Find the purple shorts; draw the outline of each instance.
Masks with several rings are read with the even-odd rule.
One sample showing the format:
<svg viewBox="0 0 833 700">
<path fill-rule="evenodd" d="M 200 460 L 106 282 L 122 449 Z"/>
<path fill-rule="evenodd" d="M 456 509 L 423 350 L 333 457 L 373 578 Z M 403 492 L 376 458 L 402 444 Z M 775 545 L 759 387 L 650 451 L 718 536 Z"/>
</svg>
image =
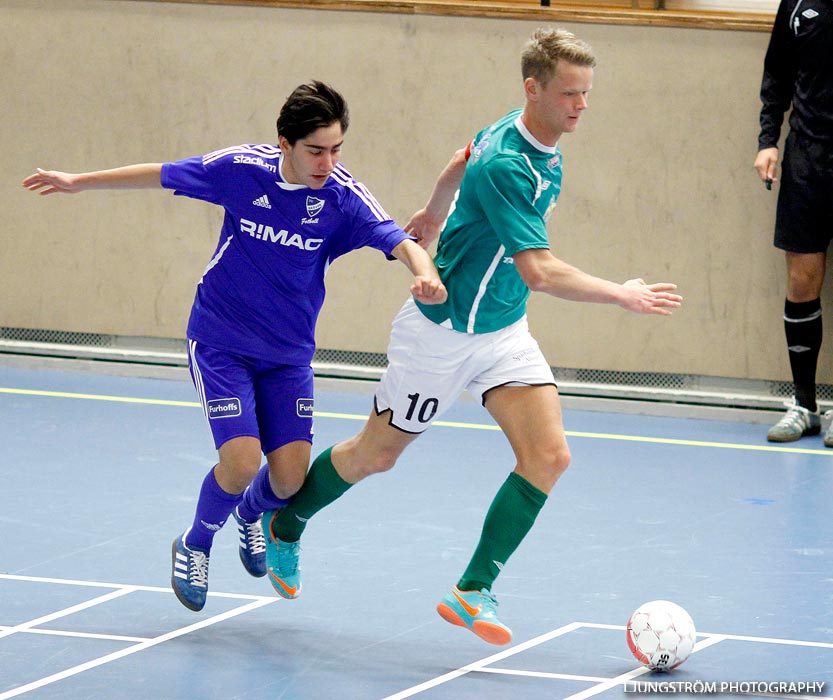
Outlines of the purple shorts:
<svg viewBox="0 0 833 700">
<path fill-rule="evenodd" d="M 262 451 L 266 454 L 293 441 L 304 440 L 312 443 L 313 429 L 313 372 L 311 367 L 283 365 L 219 350 L 188 339 L 188 358 L 191 375 L 210 427 L 217 450 L 230 439 L 243 436 L 255 437 L 260 440 Z"/>
</svg>

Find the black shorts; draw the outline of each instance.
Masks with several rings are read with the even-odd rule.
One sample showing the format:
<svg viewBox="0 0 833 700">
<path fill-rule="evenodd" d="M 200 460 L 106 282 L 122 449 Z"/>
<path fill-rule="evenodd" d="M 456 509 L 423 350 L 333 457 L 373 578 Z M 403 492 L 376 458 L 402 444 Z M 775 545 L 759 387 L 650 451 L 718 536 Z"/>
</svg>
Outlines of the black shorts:
<svg viewBox="0 0 833 700">
<path fill-rule="evenodd" d="M 826 252 L 833 235 L 833 141 L 826 142 L 809 139 L 791 131 L 787 137 L 784 149 L 781 179 L 777 205 L 774 244 L 777 248 L 796 253 L 813 253 Z"/>
</svg>

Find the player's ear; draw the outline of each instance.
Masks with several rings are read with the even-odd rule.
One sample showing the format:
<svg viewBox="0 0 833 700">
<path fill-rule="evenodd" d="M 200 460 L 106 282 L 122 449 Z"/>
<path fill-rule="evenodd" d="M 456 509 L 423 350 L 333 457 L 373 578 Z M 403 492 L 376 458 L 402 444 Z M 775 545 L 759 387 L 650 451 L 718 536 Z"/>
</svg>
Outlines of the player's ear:
<svg viewBox="0 0 833 700">
<path fill-rule="evenodd" d="M 534 101 L 538 100 L 538 95 L 540 90 L 540 86 L 537 80 L 533 77 L 529 77 L 524 80 L 524 89 L 527 99 Z"/>
<path fill-rule="evenodd" d="M 291 150 L 291 145 L 286 137 L 279 135 L 278 138 L 278 145 L 282 152 L 287 152 Z"/>
</svg>

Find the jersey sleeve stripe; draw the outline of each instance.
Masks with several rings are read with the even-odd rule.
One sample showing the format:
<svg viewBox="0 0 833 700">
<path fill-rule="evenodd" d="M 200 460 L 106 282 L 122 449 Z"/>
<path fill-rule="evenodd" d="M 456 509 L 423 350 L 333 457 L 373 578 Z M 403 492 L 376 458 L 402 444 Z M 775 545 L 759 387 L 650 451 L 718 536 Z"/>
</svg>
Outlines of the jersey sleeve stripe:
<svg viewBox="0 0 833 700">
<path fill-rule="evenodd" d="M 375 198 L 365 186 L 353 179 L 347 171 L 338 165 L 331 175 L 335 182 L 349 189 L 358 196 L 380 221 L 391 219 Z"/>
<path fill-rule="evenodd" d="M 535 179 L 536 183 L 536 191 L 532 203 L 534 205 L 536 204 L 542 193 L 543 189 L 543 182 L 540 173 L 536 170 L 527 154 L 521 153 Z"/>
</svg>

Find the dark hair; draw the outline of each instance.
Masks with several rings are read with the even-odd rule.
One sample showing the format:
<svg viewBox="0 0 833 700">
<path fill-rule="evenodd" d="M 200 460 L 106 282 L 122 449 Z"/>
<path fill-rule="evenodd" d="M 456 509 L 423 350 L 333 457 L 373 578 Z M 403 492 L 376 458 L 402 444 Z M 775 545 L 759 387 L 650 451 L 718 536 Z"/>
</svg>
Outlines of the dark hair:
<svg viewBox="0 0 833 700">
<path fill-rule="evenodd" d="M 349 125 L 349 112 L 344 98 L 334 89 L 319 81 L 311 81 L 296 88 L 289 96 L 281 109 L 277 122 L 278 135 L 284 137 L 292 144 L 308 135 L 319 128 L 329 126 L 338 121 L 341 125 L 342 131 L 346 132 Z"/>
</svg>

